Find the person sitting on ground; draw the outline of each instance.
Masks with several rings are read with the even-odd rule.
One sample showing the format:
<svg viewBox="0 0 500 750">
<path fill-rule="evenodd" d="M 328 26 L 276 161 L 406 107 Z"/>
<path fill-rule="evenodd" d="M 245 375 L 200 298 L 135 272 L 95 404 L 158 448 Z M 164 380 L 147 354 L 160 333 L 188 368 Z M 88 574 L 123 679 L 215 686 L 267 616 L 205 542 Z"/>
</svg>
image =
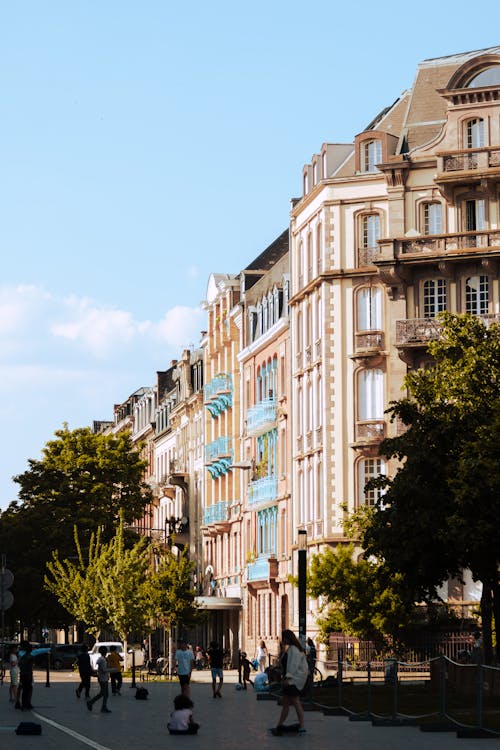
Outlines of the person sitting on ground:
<svg viewBox="0 0 500 750">
<path fill-rule="evenodd" d="M 262 693 L 269 692 L 270 690 L 269 678 L 267 672 L 258 672 L 254 678 L 253 687 L 256 693 Z"/>
<path fill-rule="evenodd" d="M 190 698 L 183 694 L 179 694 L 174 699 L 174 710 L 170 716 L 170 720 L 167 725 L 170 734 L 175 735 L 191 734 L 196 734 L 199 728 L 199 724 L 194 722 L 192 714 L 193 704 Z"/>
</svg>

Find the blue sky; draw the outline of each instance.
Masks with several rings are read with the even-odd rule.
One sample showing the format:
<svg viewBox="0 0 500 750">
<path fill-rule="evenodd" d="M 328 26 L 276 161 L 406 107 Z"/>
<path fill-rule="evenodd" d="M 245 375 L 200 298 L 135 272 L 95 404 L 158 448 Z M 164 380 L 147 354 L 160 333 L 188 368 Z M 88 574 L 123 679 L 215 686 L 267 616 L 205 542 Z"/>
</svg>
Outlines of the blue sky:
<svg viewBox="0 0 500 750">
<path fill-rule="evenodd" d="M 4 435 L 0 481 L 0 509 L 17 495 L 10 477 L 25 470 L 28 457 L 38 458 L 45 443 L 65 421 L 72 428 L 112 417 L 112 408 L 140 386 L 154 384 L 156 370 L 164 369 L 183 347 L 198 343 L 205 316 L 199 308 L 210 272 L 239 272 L 288 226 L 289 200 L 300 193 L 301 168 L 325 141 L 351 142 L 379 111 L 411 86 L 419 60 L 500 45 L 498 3 L 484 0 L 473 24 L 468 22 L 470 3 L 421 1 L 411 7 L 397 2 L 340 4 L 318 0 L 307 2 L 190 2 L 106 0 L 20 1 L 0 7 L 0 90 L 1 94 L 0 193 L 0 378 L 3 394 L 0 409 Z"/>
</svg>

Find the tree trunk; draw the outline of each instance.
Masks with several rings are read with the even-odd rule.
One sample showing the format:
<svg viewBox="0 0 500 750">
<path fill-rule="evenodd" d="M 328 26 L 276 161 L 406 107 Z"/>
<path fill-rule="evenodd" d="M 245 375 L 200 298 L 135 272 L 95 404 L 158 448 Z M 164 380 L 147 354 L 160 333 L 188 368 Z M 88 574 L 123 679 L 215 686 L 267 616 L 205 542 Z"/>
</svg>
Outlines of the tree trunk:
<svg viewBox="0 0 500 750">
<path fill-rule="evenodd" d="M 483 587 L 481 599 L 481 607 L 482 629 L 484 656 L 484 664 L 493 664 L 492 627 L 492 591 L 491 586 L 483 581 Z"/>
</svg>

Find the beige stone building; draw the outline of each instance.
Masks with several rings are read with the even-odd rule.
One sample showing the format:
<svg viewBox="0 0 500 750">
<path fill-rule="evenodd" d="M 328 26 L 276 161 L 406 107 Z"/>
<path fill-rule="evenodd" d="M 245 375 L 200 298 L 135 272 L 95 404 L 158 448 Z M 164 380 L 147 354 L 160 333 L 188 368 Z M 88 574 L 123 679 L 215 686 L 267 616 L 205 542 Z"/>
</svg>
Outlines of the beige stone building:
<svg viewBox="0 0 500 750">
<path fill-rule="evenodd" d="M 469 313 L 499 320 L 500 47 L 425 61 L 419 65 L 413 87 L 379 115 L 349 144 L 325 144 L 303 171 L 303 196 L 294 202 L 291 218 L 291 311 L 293 434 L 293 514 L 295 527 L 307 530 L 309 551 L 344 541 L 343 522 L 346 513 L 374 500 L 374 490 L 367 494 L 363 490 L 369 477 L 394 470 L 377 452 L 382 438 L 397 433 L 399 424 L 389 424 L 384 413 L 391 400 L 400 398 L 403 378 L 409 368 L 426 365 L 426 343 L 439 332 L 436 316 L 442 310 Z M 316 603 L 311 601 L 308 630 L 314 631 Z M 471 588 L 460 592 L 463 599 L 478 596 Z"/>
</svg>

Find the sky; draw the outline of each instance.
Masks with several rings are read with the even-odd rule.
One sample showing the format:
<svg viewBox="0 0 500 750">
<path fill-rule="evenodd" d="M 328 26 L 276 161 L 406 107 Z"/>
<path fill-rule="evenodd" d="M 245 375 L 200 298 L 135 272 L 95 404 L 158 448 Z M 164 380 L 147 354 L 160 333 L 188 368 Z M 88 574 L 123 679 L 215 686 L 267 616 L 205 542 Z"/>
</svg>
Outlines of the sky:
<svg viewBox="0 0 500 750">
<path fill-rule="evenodd" d="M 113 408 L 141 386 L 155 385 L 156 375 L 187 347 L 197 346 L 206 321 L 201 304 L 211 272 L 239 273 L 288 226 L 290 199 L 300 194 L 302 168 L 325 142 L 351 142 L 379 112 L 412 85 L 420 60 L 500 45 L 499 2 L 486 0 L 470 24 L 470 2 L 352 2 L 277 0 L 242 3 L 222 1 L 180 3 L 167 0 L 20 0 L 0 3 L 0 368 L 2 440 L 0 475 L 0 510 L 18 496 L 12 476 L 23 472 L 65 422 L 72 429 L 113 418 Z"/>
</svg>

